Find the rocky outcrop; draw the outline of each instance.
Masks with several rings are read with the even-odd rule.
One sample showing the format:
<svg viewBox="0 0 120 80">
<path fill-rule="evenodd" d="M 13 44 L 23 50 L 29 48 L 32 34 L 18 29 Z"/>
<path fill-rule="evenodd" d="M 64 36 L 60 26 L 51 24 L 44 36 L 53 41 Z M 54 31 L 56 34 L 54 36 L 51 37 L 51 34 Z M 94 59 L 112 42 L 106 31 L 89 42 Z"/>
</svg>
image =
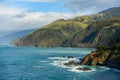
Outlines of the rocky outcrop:
<svg viewBox="0 0 120 80">
<path fill-rule="evenodd" d="M 77 62 L 73 60 L 71 61 L 70 61 L 66 63 L 63 64 L 66 66 L 75 66 L 80 65 L 80 62 Z"/>
<path fill-rule="evenodd" d="M 106 66 L 112 68 L 116 68 L 120 70 L 120 31 L 117 31 L 114 36 L 110 41 L 109 46 L 102 46 L 98 47 L 96 51 L 93 51 L 82 59 L 81 58 L 79 62 L 74 61 L 70 61 L 67 63 L 65 63 L 66 66 L 75 65 L 75 66 L 78 65 L 85 65 L 100 66 Z"/>
<path fill-rule="evenodd" d="M 93 66 L 97 65 L 102 66 L 107 66 L 107 67 L 120 69 L 120 46 L 111 46 L 107 47 L 100 47 L 95 51 L 94 51 L 89 54 L 82 60 L 81 64 L 84 65 L 95 65 Z"/>
</svg>

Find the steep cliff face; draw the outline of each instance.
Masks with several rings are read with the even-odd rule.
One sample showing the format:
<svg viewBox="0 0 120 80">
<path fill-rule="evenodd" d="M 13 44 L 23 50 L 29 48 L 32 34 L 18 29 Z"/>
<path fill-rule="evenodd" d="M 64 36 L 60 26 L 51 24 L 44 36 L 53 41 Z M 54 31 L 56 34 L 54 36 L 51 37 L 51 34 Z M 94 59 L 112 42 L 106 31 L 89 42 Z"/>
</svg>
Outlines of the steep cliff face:
<svg viewBox="0 0 120 80">
<path fill-rule="evenodd" d="M 89 54 L 82 60 L 81 64 L 86 65 L 94 65 L 107 66 L 111 68 L 115 68 L 120 69 L 120 31 L 116 32 L 118 33 L 115 33 L 114 37 L 112 38 L 109 44 L 109 46 L 102 46 L 98 47 L 96 51 L 94 51 Z"/>
<path fill-rule="evenodd" d="M 114 23 L 114 25 L 116 25 L 115 29 L 116 29 L 115 31 L 113 27 L 113 31 L 114 33 L 111 38 L 108 39 L 110 39 L 107 46 L 103 46 L 103 45 L 99 47 L 98 47 L 96 51 L 93 51 L 89 54 L 83 58 L 80 64 L 81 65 L 89 65 L 98 66 L 96 65 L 101 66 L 107 66 L 107 67 L 120 69 L 120 31 L 119 26 L 116 26 L 119 24 Z M 111 22 L 110 20 L 110 25 L 112 22 L 116 22 L 119 21 L 114 18 L 115 21 L 113 21 Z M 108 34 L 108 35 L 112 33 L 113 32 L 110 32 L 106 34 Z M 93 27 L 92 31 L 94 29 Z"/>
<path fill-rule="evenodd" d="M 74 37 L 64 43 L 63 46 L 79 47 L 97 47 L 103 45 L 108 45 L 112 38 L 116 36 L 117 36 L 118 32 L 120 29 L 120 17 L 116 17 L 112 18 L 109 18 L 101 21 L 95 22 L 90 25 L 84 30 L 73 36 Z"/>
</svg>

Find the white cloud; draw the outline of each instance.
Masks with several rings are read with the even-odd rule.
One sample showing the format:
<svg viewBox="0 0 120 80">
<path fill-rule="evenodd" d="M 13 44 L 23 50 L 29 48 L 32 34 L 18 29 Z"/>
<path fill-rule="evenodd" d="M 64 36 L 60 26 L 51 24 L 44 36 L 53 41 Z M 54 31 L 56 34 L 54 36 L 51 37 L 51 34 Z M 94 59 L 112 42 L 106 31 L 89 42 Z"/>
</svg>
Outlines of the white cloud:
<svg viewBox="0 0 120 80">
<path fill-rule="evenodd" d="M 6 31 L 19 30 L 30 29 L 43 27 L 43 26 L 48 24 L 58 19 L 67 19 L 73 17 L 73 15 L 73 14 L 69 13 L 65 13 L 51 12 L 29 12 L 26 10 L 22 10 L 18 8 L 9 7 L 2 5 L 0 5 L 0 31 Z M 74 16 L 78 15 L 76 13 L 76 15 L 74 14 Z"/>
<path fill-rule="evenodd" d="M 0 4 L 0 15 L 15 15 L 23 12 L 24 10 L 11 7 L 8 7 L 4 5 Z"/>
</svg>

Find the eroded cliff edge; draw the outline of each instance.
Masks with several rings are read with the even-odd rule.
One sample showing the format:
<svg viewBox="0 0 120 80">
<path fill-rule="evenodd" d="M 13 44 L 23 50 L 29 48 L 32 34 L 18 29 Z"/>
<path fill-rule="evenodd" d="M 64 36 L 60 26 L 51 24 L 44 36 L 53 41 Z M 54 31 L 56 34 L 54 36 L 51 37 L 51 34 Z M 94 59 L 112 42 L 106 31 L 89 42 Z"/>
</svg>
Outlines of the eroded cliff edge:
<svg viewBox="0 0 120 80">
<path fill-rule="evenodd" d="M 89 54 L 84 58 L 83 59 L 81 63 L 83 65 L 92 65 L 96 66 L 94 65 L 102 66 L 106 66 L 112 68 L 116 68 L 120 70 L 120 44 L 117 44 L 113 46 L 103 46 L 99 47 L 96 51 L 94 51 Z"/>
</svg>

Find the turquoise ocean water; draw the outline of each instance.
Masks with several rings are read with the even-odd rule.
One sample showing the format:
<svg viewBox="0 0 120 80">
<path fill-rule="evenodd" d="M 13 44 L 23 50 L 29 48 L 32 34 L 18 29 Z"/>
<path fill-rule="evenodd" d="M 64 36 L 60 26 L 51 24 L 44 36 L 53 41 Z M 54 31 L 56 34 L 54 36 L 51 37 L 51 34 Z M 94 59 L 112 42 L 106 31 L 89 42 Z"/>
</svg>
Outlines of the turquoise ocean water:
<svg viewBox="0 0 120 80">
<path fill-rule="evenodd" d="M 82 66 L 77 66 L 67 67 L 61 64 L 70 60 L 68 58 L 64 58 L 61 56 L 74 56 L 76 60 L 80 57 L 83 57 L 95 49 L 83 48 L 46 48 L 22 47 L 16 47 L 0 46 L 0 80 L 120 80 L 120 71 L 115 69 L 111 69 L 103 67 L 99 67 L 89 66 L 88 67 L 92 68 L 92 71 L 86 72 L 78 71 L 74 68 L 79 67 L 84 67 Z"/>
</svg>

